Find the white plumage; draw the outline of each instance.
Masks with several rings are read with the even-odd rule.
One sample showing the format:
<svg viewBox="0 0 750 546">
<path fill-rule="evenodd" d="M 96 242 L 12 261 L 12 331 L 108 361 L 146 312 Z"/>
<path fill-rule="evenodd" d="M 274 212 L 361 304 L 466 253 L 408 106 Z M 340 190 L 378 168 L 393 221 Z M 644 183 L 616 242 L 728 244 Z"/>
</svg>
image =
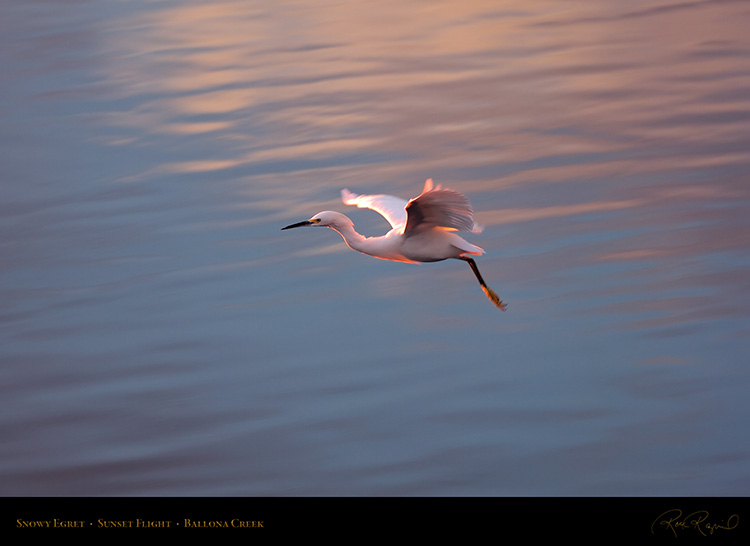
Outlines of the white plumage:
<svg viewBox="0 0 750 546">
<path fill-rule="evenodd" d="M 367 238 L 355 231 L 352 221 L 346 215 L 332 211 L 320 212 L 308 220 L 287 226 L 282 229 L 310 226 L 330 227 L 339 233 L 350 248 L 378 258 L 413 263 L 439 261 L 447 259 L 461 259 L 469 264 L 487 297 L 498 307 L 504 311 L 507 307 L 485 283 L 471 255 L 482 255 L 484 250 L 464 240 L 455 231 L 480 232 L 481 228 L 475 224 L 471 204 L 465 196 L 454 190 L 433 185 L 433 181 L 428 179 L 421 194 L 408 201 L 389 195 L 356 195 L 346 189 L 341 191 L 343 204 L 372 209 L 382 215 L 393 228 L 383 236 Z"/>
</svg>

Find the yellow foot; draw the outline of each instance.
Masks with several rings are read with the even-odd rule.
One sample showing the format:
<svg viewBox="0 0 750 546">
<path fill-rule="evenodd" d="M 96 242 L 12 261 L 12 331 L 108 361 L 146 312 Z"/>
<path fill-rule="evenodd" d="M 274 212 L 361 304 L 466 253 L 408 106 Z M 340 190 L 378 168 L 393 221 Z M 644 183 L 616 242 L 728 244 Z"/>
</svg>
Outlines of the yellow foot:
<svg viewBox="0 0 750 546">
<path fill-rule="evenodd" d="M 502 311 L 506 311 L 508 306 L 503 302 L 502 302 L 494 291 L 488 287 L 482 287 L 482 288 L 488 298 Z"/>
</svg>

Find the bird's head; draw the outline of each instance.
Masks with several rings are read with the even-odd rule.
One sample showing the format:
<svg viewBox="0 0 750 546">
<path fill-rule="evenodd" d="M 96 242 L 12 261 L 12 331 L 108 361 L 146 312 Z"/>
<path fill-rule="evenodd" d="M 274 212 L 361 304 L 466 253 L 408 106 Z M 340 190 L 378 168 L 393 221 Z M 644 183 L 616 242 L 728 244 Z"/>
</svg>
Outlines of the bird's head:
<svg viewBox="0 0 750 546">
<path fill-rule="evenodd" d="M 352 224 L 351 220 L 343 214 L 332 211 L 323 211 L 315 215 L 314 215 L 308 220 L 289 225 L 280 229 L 284 230 L 293 228 L 310 226 L 329 227 L 336 229 L 343 227 L 347 225 L 351 226 Z"/>
</svg>

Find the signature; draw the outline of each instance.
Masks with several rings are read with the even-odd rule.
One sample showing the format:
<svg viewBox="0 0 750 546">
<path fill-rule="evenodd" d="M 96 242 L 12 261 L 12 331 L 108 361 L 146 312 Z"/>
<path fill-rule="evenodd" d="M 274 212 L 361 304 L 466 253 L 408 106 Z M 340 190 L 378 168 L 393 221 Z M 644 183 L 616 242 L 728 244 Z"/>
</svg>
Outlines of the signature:
<svg viewBox="0 0 750 546">
<path fill-rule="evenodd" d="M 678 536 L 678 532 L 685 531 L 694 531 L 704 536 L 712 535 L 717 531 L 728 531 L 737 528 L 739 521 L 739 515 L 733 513 L 728 519 L 717 522 L 712 522 L 708 520 L 710 514 L 705 510 L 698 510 L 684 516 L 682 510 L 676 509 L 671 509 L 658 516 L 651 526 L 651 533 L 655 535 L 655 530 L 661 527 L 672 532 L 674 536 Z"/>
</svg>

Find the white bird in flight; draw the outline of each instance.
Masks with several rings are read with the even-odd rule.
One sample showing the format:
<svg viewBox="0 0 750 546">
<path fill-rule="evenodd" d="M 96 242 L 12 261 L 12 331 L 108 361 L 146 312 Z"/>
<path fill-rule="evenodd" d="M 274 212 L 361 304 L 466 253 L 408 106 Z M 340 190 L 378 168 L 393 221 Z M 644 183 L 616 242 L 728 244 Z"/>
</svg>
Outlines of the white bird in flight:
<svg viewBox="0 0 750 546">
<path fill-rule="evenodd" d="M 462 194 L 454 190 L 433 185 L 432 179 L 427 179 L 422 194 L 408 201 L 389 195 L 356 195 L 344 188 L 341 192 L 343 204 L 371 209 L 379 213 L 388 221 L 392 228 L 387 234 L 377 237 L 366 237 L 355 231 L 352 221 L 345 215 L 332 211 L 323 211 L 304 221 L 286 226 L 282 230 L 307 226 L 330 227 L 339 233 L 349 247 L 362 253 L 383 259 L 411 263 L 442 261 L 448 259 L 459 259 L 468 263 L 487 297 L 499 308 L 505 312 L 507 306 L 484 281 L 474 260 L 470 255 L 480 255 L 484 253 L 483 249 L 464 240 L 455 231 L 481 232 L 481 228 L 474 223 L 473 212 L 469 200 Z"/>
</svg>

